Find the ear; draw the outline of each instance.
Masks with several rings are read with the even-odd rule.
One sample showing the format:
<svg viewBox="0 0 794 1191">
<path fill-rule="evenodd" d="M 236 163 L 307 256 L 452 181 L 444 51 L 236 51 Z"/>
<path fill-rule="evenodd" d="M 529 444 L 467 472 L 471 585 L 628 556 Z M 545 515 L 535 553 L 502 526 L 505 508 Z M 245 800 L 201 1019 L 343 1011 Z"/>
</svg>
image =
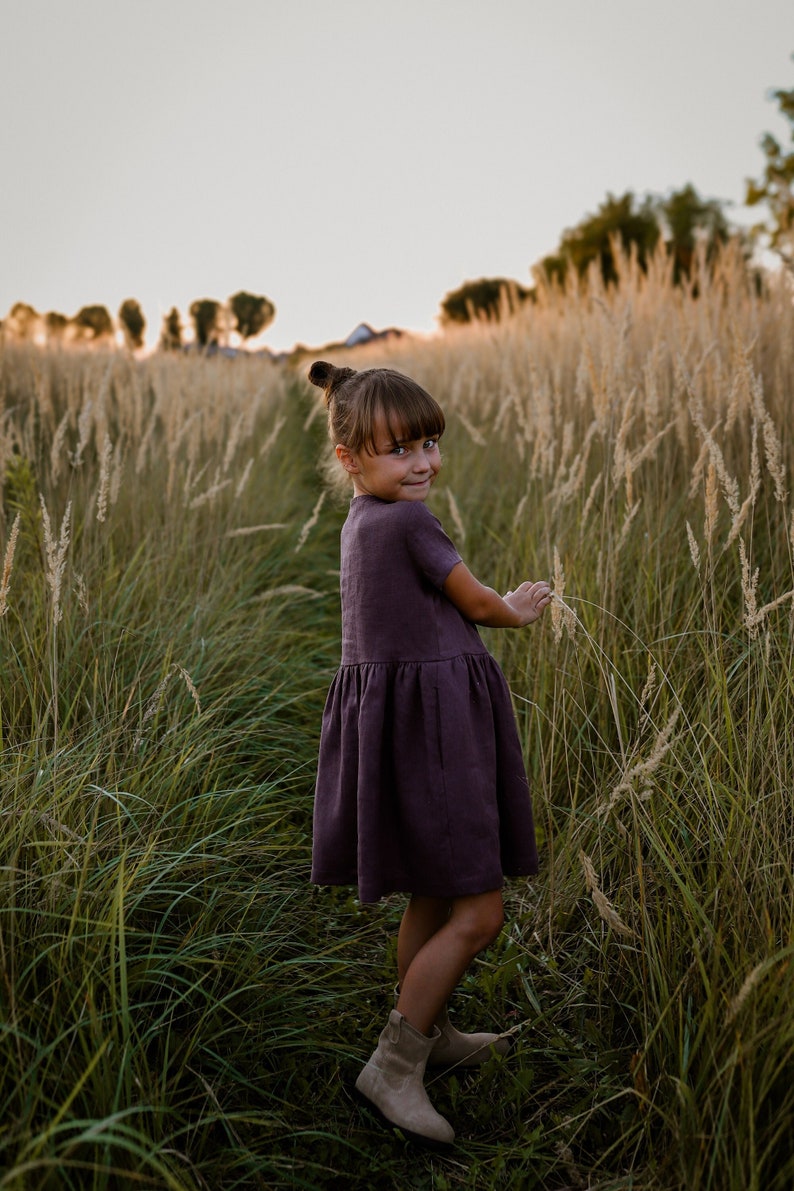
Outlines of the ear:
<svg viewBox="0 0 794 1191">
<path fill-rule="evenodd" d="M 342 444 L 337 444 L 335 448 L 336 457 L 340 462 L 345 470 L 352 474 L 358 473 L 359 469 L 356 455 L 347 447 Z"/>
</svg>

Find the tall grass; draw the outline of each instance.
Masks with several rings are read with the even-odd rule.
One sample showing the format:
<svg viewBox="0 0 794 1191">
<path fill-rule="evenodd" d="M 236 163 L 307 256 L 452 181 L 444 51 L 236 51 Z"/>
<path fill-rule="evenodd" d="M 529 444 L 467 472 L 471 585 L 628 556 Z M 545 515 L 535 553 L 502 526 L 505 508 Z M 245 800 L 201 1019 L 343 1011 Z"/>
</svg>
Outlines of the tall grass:
<svg viewBox="0 0 794 1191">
<path fill-rule="evenodd" d="M 786 1188 L 794 1182 L 794 892 L 792 622 L 794 610 L 791 401 L 794 384 L 794 309 L 783 281 L 759 285 L 731 252 L 711 274 L 703 265 L 688 288 L 675 288 L 661 257 L 645 276 L 626 258 L 619 289 L 549 290 L 506 322 L 340 355 L 358 367 L 386 361 L 423 381 L 448 411 L 445 471 L 432 500 L 477 575 L 504 590 L 526 577 L 550 576 L 558 595 L 545 624 L 523 633 L 487 632 L 513 691 L 532 782 L 544 863 L 540 877 L 507 889 L 508 928 L 467 976 L 453 1010 L 465 1027 L 492 1020 L 515 1028 L 515 1050 L 473 1076 L 436 1078 L 430 1096 L 456 1123 L 461 1144 L 447 1157 L 416 1152 L 353 1107 L 348 1088 L 388 1009 L 400 899 L 362 908 L 348 891 L 315 891 L 307 884 L 313 767 L 323 696 L 338 653 L 337 534 L 345 509 L 322 493 L 317 467 L 324 428 L 303 376 L 255 361 L 149 360 L 4 349 L 0 365 L 4 486 L 0 599 L 2 746 L 0 976 L 3 1187 L 303 1187 Z"/>
</svg>

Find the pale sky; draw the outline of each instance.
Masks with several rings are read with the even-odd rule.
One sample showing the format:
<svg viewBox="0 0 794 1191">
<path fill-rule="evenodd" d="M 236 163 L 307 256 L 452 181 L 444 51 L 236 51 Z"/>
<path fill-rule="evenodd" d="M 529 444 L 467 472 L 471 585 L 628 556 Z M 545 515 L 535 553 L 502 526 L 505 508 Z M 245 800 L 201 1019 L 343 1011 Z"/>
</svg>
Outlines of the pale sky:
<svg viewBox="0 0 794 1191">
<path fill-rule="evenodd" d="M 155 339 L 164 313 L 174 304 L 184 313 L 195 298 L 225 299 L 239 288 L 268 295 L 278 309 L 264 342 L 277 349 L 344 338 L 360 321 L 432 332 L 443 295 L 471 278 L 506 275 L 528 284 L 531 264 L 556 248 L 563 230 L 597 208 L 608 192 L 665 192 L 691 181 L 702 196 L 733 201 L 740 221 L 745 178 L 763 172 L 759 138 L 765 130 L 789 137 L 768 89 L 794 86 L 794 3 L 790 0 L 471 0 L 120 0 L 0 0 L 0 318 L 16 300 L 72 316 L 83 304 L 104 303 L 114 316 L 123 298 L 138 298 Z"/>
</svg>

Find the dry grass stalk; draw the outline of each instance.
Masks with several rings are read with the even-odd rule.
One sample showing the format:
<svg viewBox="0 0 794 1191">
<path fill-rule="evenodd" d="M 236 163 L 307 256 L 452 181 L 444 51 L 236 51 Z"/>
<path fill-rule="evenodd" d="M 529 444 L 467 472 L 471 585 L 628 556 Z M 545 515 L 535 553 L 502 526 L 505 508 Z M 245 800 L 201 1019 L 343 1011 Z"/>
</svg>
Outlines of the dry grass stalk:
<svg viewBox="0 0 794 1191">
<path fill-rule="evenodd" d="M 564 605 L 563 598 L 565 590 L 565 577 L 558 549 L 555 544 L 553 555 L 553 579 L 552 598 L 550 609 L 553 633 L 555 643 L 559 644 L 562 638 L 563 630 L 563 609 Z"/>
<path fill-rule="evenodd" d="M 655 454 L 658 446 L 662 440 L 675 426 L 675 420 L 671 420 L 668 424 L 659 431 L 630 457 L 629 465 L 633 471 L 636 471 L 640 464 Z"/>
<path fill-rule="evenodd" d="M 236 528 L 226 532 L 225 538 L 233 538 L 251 535 L 262 531 L 279 530 L 287 527 L 286 523 L 270 523 L 253 526 Z"/>
<path fill-rule="evenodd" d="M 722 450 L 711 432 L 706 425 L 703 413 L 702 403 L 690 387 L 689 391 L 690 397 L 689 405 L 690 415 L 693 422 L 707 444 L 710 458 L 717 475 L 727 504 L 733 518 L 737 517 L 740 509 L 739 496 L 739 486 L 737 481 L 727 470 Z"/>
<path fill-rule="evenodd" d="M 112 442 L 106 432 L 100 454 L 100 470 L 97 500 L 97 508 L 96 518 L 99 523 L 106 521 L 110 478 L 110 466 L 113 449 Z"/>
<path fill-rule="evenodd" d="M 706 481 L 705 502 L 704 535 L 707 547 L 710 548 L 718 516 L 718 505 L 717 498 L 718 490 L 716 470 L 711 462 L 708 469 Z"/>
<path fill-rule="evenodd" d="M 570 466 L 567 478 L 563 484 L 556 480 L 554 490 L 549 493 L 549 498 L 556 500 L 559 504 L 564 505 L 574 498 L 583 486 L 592 442 L 598 428 L 598 424 L 595 420 L 590 423 L 580 449 Z M 566 422 L 566 426 L 571 424 Z"/>
<path fill-rule="evenodd" d="M 71 463 L 74 468 L 81 466 L 83 459 L 83 454 L 90 438 L 93 421 L 93 404 L 89 398 L 85 403 L 79 415 L 78 422 L 78 441 L 76 449 L 71 458 Z"/>
<path fill-rule="evenodd" d="M 466 533 L 457 502 L 451 489 L 447 488 L 447 495 L 451 519 L 454 526 L 458 541 L 463 544 L 466 538 Z"/>
<path fill-rule="evenodd" d="M 114 448 L 109 490 L 109 499 L 111 507 L 115 507 L 120 491 L 124 465 L 124 454 L 121 441 L 119 441 Z"/>
<path fill-rule="evenodd" d="M 726 434 L 730 433 L 738 418 L 740 410 L 741 377 L 739 373 L 735 373 L 731 385 L 730 395 L 725 418 L 725 430 Z"/>
<path fill-rule="evenodd" d="M 210 460 L 206 462 L 196 475 L 193 474 L 194 460 L 189 460 L 186 467 L 185 478 L 183 486 L 183 492 L 186 503 L 192 490 L 196 487 L 210 467 Z M 216 470 L 215 480 L 217 483 L 219 476 Z"/>
<path fill-rule="evenodd" d="M 759 618 L 757 600 L 757 587 L 760 571 L 758 566 L 752 574 L 744 540 L 740 538 L 739 545 L 742 589 L 745 608 L 745 623 L 751 640 L 757 639 L 759 632 Z"/>
<path fill-rule="evenodd" d="M 615 933 L 628 938 L 636 938 L 635 932 L 624 922 L 600 888 L 593 863 L 584 850 L 580 850 L 579 856 L 585 879 L 586 887 L 591 896 L 600 916 Z"/>
<path fill-rule="evenodd" d="M 509 413 L 514 409 L 514 399 L 512 393 L 508 391 L 502 400 L 497 411 L 492 428 L 493 433 L 499 433 L 502 429 L 503 425 L 507 420 Z"/>
<path fill-rule="evenodd" d="M 700 450 L 692 468 L 689 492 L 689 499 L 692 500 L 698 492 L 709 454 L 708 442 L 704 439 L 701 444 Z"/>
<path fill-rule="evenodd" d="M 551 604 L 553 617 L 556 608 L 559 608 L 561 615 L 561 622 L 563 627 L 572 641 L 575 637 L 576 629 L 579 622 L 576 614 L 571 607 L 556 594 L 552 591 L 552 600 Z M 556 636 L 554 640 L 559 640 Z"/>
<path fill-rule="evenodd" d="M 53 625 L 57 625 L 62 620 L 61 597 L 62 581 L 66 564 L 66 556 L 70 540 L 69 530 L 71 514 L 71 500 L 67 505 L 61 525 L 58 542 L 53 537 L 50 517 L 43 496 L 40 495 L 47 566 L 46 579 L 53 598 Z"/>
<path fill-rule="evenodd" d="M 135 469 L 136 475 L 140 475 L 146 464 L 150 446 L 156 425 L 158 420 L 156 412 L 154 410 L 150 416 L 137 450 Z"/>
<path fill-rule="evenodd" d="M 634 421 L 634 415 L 632 411 L 633 404 L 637 390 L 635 386 L 629 393 L 625 402 L 621 422 L 614 445 L 613 464 L 613 488 L 617 489 L 624 475 L 629 457 L 627 445 L 628 435 Z"/>
<path fill-rule="evenodd" d="M 749 972 L 737 994 L 730 1002 L 727 1009 L 724 1024 L 726 1028 L 730 1026 L 754 989 L 761 979 L 778 961 L 777 957 L 773 956 L 760 962 Z"/>
<path fill-rule="evenodd" d="M 199 714 L 201 714 L 201 707 L 199 694 L 187 670 L 177 663 L 173 663 L 174 667 L 182 677 Z"/>
<path fill-rule="evenodd" d="M 285 416 L 280 415 L 276 420 L 270 433 L 264 442 L 259 453 L 260 459 L 265 457 L 269 452 L 275 443 L 286 420 Z"/>
<path fill-rule="evenodd" d="M 539 394 L 534 391 L 537 383 L 534 366 L 531 366 L 533 385 L 533 391 L 531 397 L 528 393 L 525 403 L 521 401 L 516 390 L 511 391 L 516 418 L 524 443 L 529 443 L 533 441 L 532 428 L 528 419 L 527 413 L 532 404 L 537 402 Z M 540 415 L 537 420 L 540 424 Z"/>
<path fill-rule="evenodd" d="M 625 462 L 625 487 L 626 491 L 625 498 L 627 508 L 632 508 L 634 504 L 633 476 L 634 472 L 631 458 L 627 458 Z"/>
<path fill-rule="evenodd" d="M 296 554 L 302 549 L 306 542 L 311 531 L 317 523 L 322 508 L 326 497 L 326 491 L 323 489 L 315 505 L 309 518 L 304 524 L 301 529 L 295 551 Z"/>
<path fill-rule="evenodd" d="M 781 606 L 788 601 L 794 599 L 794 589 L 791 589 L 775 599 L 755 611 L 752 615 L 751 620 L 752 626 L 760 626 L 763 622 L 769 613 Z M 746 615 L 746 622 L 749 620 Z"/>
<path fill-rule="evenodd" d="M 603 478 L 603 472 L 599 472 L 592 483 L 582 510 L 580 522 L 582 532 L 592 509 L 599 488 Z"/>
<path fill-rule="evenodd" d="M 483 447 L 487 446 L 487 440 L 481 431 L 473 425 L 459 407 L 456 412 L 458 418 L 466 430 L 472 441 L 477 445 Z"/>
<path fill-rule="evenodd" d="M 149 721 L 152 719 L 159 705 L 160 700 L 172 676 L 172 669 L 169 669 L 164 677 L 158 685 L 146 706 L 140 725 L 133 742 L 133 749 L 137 749 L 142 742 L 144 730 Z"/>
<path fill-rule="evenodd" d="M 558 1160 L 565 1169 L 567 1178 L 570 1184 L 571 1191 L 584 1191 L 587 1185 L 578 1168 L 571 1148 L 564 1141 L 556 1141 L 555 1150 Z"/>
<path fill-rule="evenodd" d="M 658 682 L 658 673 L 656 664 L 649 655 L 647 678 L 641 693 L 639 702 L 640 716 L 640 725 L 643 729 L 650 721 L 650 715 L 649 708 L 651 700 L 657 688 Z"/>
<path fill-rule="evenodd" d="M 316 419 L 324 409 L 323 405 L 318 401 L 314 401 L 311 406 L 309 412 L 304 421 L 302 428 L 304 433 L 308 431 Z"/>
<path fill-rule="evenodd" d="M 627 509 L 618 539 L 616 549 L 616 553 L 619 555 L 627 539 L 630 528 L 640 508 L 641 502 L 639 499 Z"/>
<path fill-rule="evenodd" d="M 259 594 L 258 599 L 261 601 L 266 601 L 273 598 L 287 596 L 302 596 L 313 599 L 322 597 L 324 593 L 308 587 L 300 585 L 287 584 L 275 587 Z"/>
<path fill-rule="evenodd" d="M 227 439 L 223 462 L 221 468 L 221 472 L 224 476 L 228 471 L 237 449 L 241 436 L 243 421 L 246 415 L 245 412 L 239 414 L 233 423 Z"/>
<path fill-rule="evenodd" d="M 764 401 L 762 384 L 760 378 L 753 376 L 751 383 L 752 396 L 755 413 L 763 428 L 764 444 L 767 468 L 775 483 L 775 499 L 782 504 L 787 500 L 786 471 L 782 456 L 782 445 L 774 423 Z"/>
<path fill-rule="evenodd" d="M 231 478 L 224 480 L 219 480 L 211 485 L 209 489 L 194 498 L 190 501 L 189 508 L 194 509 L 198 508 L 205 504 L 212 502 L 219 493 L 231 485 Z"/>
<path fill-rule="evenodd" d="M 656 435 L 660 414 L 660 402 L 657 375 L 660 365 L 658 345 L 646 360 L 643 370 L 645 397 L 643 405 L 643 414 L 647 431 L 652 437 Z"/>
<path fill-rule="evenodd" d="M 254 460 L 253 456 L 248 459 L 248 460 L 241 476 L 235 488 L 235 499 L 239 500 L 247 484 L 253 466 Z"/>
<path fill-rule="evenodd" d="M 676 707 L 663 728 L 658 732 L 648 757 L 643 761 L 638 762 L 625 772 L 619 783 L 612 789 L 609 799 L 598 806 L 596 811 L 597 815 L 605 815 L 613 808 L 621 794 L 630 791 L 639 781 L 646 782 L 657 769 L 673 745 L 673 733 L 680 716 L 680 707 Z"/>
<path fill-rule="evenodd" d="M 2 574 L 0 581 L 0 617 L 4 616 L 8 609 L 7 599 L 10 587 L 10 581 L 22 514 L 18 512 L 14 520 L 5 550 Z"/>
<path fill-rule="evenodd" d="M 133 742 L 133 749 L 137 749 L 143 740 L 144 730 L 146 726 L 155 715 L 159 707 L 162 697 L 174 674 L 180 673 L 200 715 L 201 711 L 199 694 L 187 670 L 177 663 L 172 663 L 163 677 L 147 703 L 140 725 Z"/>
<path fill-rule="evenodd" d="M 66 434 L 70 421 L 70 412 L 68 409 L 61 419 L 54 434 L 50 452 L 50 470 L 51 482 L 53 485 L 57 484 L 61 470 L 61 454 Z"/>
<path fill-rule="evenodd" d="M 699 573 L 700 565 L 700 552 L 699 547 L 689 521 L 687 519 L 686 527 L 690 553 L 695 570 Z"/>
<path fill-rule="evenodd" d="M 516 508 L 512 522 L 512 526 L 513 532 L 517 530 L 522 520 L 530 494 L 528 490 L 521 498 Z M 794 534 L 794 511 L 792 514 L 792 531 Z"/>
<path fill-rule="evenodd" d="M 739 535 L 750 511 L 755 505 L 756 498 L 761 486 L 761 478 L 758 448 L 758 423 L 754 419 L 752 427 L 750 480 L 750 490 L 744 502 L 733 519 L 730 530 L 724 549 L 728 548 Z"/>
<path fill-rule="evenodd" d="M 74 574 L 75 584 L 74 589 L 78 602 L 79 607 L 86 617 L 89 613 L 89 607 L 85 580 L 82 574 L 75 571 Z"/>
<path fill-rule="evenodd" d="M 572 420 L 567 419 L 563 427 L 559 458 L 553 480 L 554 489 L 561 484 L 564 475 L 572 452 L 574 435 L 574 425 Z M 554 458 L 555 446 L 554 439 L 550 440 L 551 451 L 548 457 L 550 470 L 554 465 Z"/>
</svg>

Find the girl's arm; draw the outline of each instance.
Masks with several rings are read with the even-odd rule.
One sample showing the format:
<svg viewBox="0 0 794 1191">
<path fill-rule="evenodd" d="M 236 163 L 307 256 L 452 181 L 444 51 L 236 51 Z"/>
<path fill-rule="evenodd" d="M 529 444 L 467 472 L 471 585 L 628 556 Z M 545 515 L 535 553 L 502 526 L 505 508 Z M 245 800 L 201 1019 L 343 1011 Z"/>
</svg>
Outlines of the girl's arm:
<svg viewBox="0 0 794 1191">
<path fill-rule="evenodd" d="M 443 585 L 444 593 L 462 615 L 472 622 L 489 627 L 522 627 L 535 621 L 540 617 L 551 599 L 551 588 L 547 581 L 524 582 L 515 591 L 509 592 L 503 597 L 494 590 L 480 583 L 463 563 L 459 562 L 452 569 Z"/>
</svg>

